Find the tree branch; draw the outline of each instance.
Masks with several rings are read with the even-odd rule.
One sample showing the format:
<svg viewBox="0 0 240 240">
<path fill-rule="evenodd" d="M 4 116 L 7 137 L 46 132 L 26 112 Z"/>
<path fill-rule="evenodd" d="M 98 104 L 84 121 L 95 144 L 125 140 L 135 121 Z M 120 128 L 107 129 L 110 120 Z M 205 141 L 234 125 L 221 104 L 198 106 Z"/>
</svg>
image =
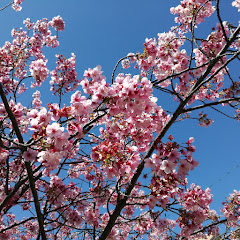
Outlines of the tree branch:
<svg viewBox="0 0 240 240">
<path fill-rule="evenodd" d="M 35 182 L 34 180 L 32 168 L 30 164 L 30 163 L 25 161 L 25 166 L 27 170 L 29 182 L 33 197 L 39 225 L 39 229 L 42 237 L 42 240 L 47 240 L 44 228 L 44 221 L 40 208 L 40 206 L 37 193 L 35 186 Z M 5 94 L 1 82 L 0 85 L 0 95 L 4 104 L 5 108 L 10 119 L 12 123 L 13 127 L 14 130 L 17 136 L 19 143 L 25 144 L 19 128 L 15 117 L 9 105 Z M 22 152 L 26 151 L 28 147 L 24 147 L 22 150 Z"/>
<path fill-rule="evenodd" d="M 230 45 L 234 40 L 240 30 L 239 26 L 232 35 L 229 40 L 222 49 L 216 57 L 210 61 L 208 66 L 204 73 L 199 77 L 198 81 L 194 84 L 186 98 L 181 102 L 176 110 L 170 118 L 159 134 L 152 143 L 144 157 L 138 167 L 134 175 L 131 180 L 129 185 L 125 192 L 126 196 L 125 196 L 117 203 L 115 208 L 113 212 L 110 216 L 110 218 L 104 230 L 98 240 L 105 240 L 111 231 L 116 221 L 122 210 L 126 205 L 126 203 L 134 187 L 144 168 L 145 160 L 151 156 L 153 152 L 157 145 L 165 135 L 168 130 L 175 121 L 183 112 L 184 108 L 189 101 L 192 97 L 195 92 L 199 89 L 204 81 L 215 65 L 221 57 L 227 50 Z"/>
<path fill-rule="evenodd" d="M 217 105 L 230 102 L 235 101 L 236 101 L 240 100 L 240 97 L 236 98 L 234 98 L 222 99 L 216 102 L 213 102 L 204 104 L 190 108 L 185 109 L 184 108 L 183 113 L 185 113 L 193 111 L 204 108 Z"/>
</svg>

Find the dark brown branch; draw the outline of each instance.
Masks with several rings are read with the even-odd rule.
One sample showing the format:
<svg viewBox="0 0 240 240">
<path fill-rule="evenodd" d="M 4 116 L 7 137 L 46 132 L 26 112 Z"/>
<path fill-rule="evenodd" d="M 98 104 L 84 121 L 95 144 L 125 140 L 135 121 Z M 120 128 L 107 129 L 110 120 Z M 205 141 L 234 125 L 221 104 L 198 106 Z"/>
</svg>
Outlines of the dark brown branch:
<svg viewBox="0 0 240 240">
<path fill-rule="evenodd" d="M 21 199 L 21 198 L 26 192 L 30 187 L 30 186 L 31 185 L 27 184 L 23 186 L 20 193 L 18 195 L 18 199 L 16 199 L 13 203 L 13 205 L 18 203 L 18 200 Z M 42 176 L 42 172 L 41 172 L 37 175 L 39 176 L 34 177 L 35 182 Z M 4 213 L 7 213 L 12 206 L 11 205 L 9 206 L 4 209 Z M 34 169 L 33 173 L 38 172 L 36 171 L 37 167 L 36 169 Z M 39 169 L 42 167 L 40 166 L 38 168 Z M 28 178 L 29 177 L 25 178 L 28 179 Z"/>
<path fill-rule="evenodd" d="M 13 127 L 14 130 L 16 134 L 19 141 L 19 143 L 24 143 L 23 138 L 22 136 L 16 120 L 14 115 L 8 103 L 8 101 L 5 94 L 1 83 L 0 84 L 0 95 L 2 99 L 4 106 L 12 123 Z M 22 149 L 25 150 L 27 149 Z"/>
<path fill-rule="evenodd" d="M 182 112 L 185 106 L 192 96 L 191 92 L 189 95 L 184 101 L 180 103 L 177 109 L 174 113 L 170 118 L 167 123 L 163 128 L 162 130 L 155 139 L 152 143 L 144 157 L 138 167 L 133 177 L 130 182 L 129 186 L 126 190 L 125 195 L 117 204 L 113 212 L 110 216 L 110 218 L 107 225 L 99 238 L 99 240 L 105 240 L 111 231 L 116 221 L 122 210 L 126 205 L 126 203 L 134 187 L 144 168 L 145 160 L 151 156 L 157 145 L 165 135 L 168 130 Z"/>
<path fill-rule="evenodd" d="M 216 9 L 217 15 L 221 28 L 226 42 L 228 42 L 229 41 L 224 28 L 222 19 L 221 19 L 219 7 L 219 0 L 216 0 Z"/>
<path fill-rule="evenodd" d="M 199 233 L 204 231 L 210 227 L 214 226 L 227 222 L 227 219 L 222 219 L 224 220 L 220 220 L 220 221 L 209 224 L 206 226 L 198 230 L 191 234 L 192 235 L 190 236 L 195 235 Z"/>
<path fill-rule="evenodd" d="M 197 11 L 193 16 L 190 24 L 191 28 L 191 35 L 194 42 L 199 51 L 210 61 L 210 58 L 207 53 L 205 53 L 199 45 L 196 38 L 195 38 L 194 34 L 196 23 L 197 16 L 200 11 L 206 3 L 210 1 L 211 0 L 207 0 L 201 7 L 197 9 Z"/>
<path fill-rule="evenodd" d="M 28 180 L 28 177 L 25 178 L 17 183 L 14 187 L 12 191 L 6 196 L 0 205 L 0 213 L 2 210 L 10 200 L 21 187 Z M 41 167 L 41 165 L 39 166 L 35 169 L 34 168 L 34 173 L 38 171 Z"/>
<path fill-rule="evenodd" d="M 2 11 L 13 4 L 14 2 L 15 1 L 11 2 L 7 5 L 4 7 L 0 9 L 0 11 Z"/>
<path fill-rule="evenodd" d="M 216 57 L 210 61 L 208 66 L 204 73 L 200 76 L 198 80 L 191 89 L 188 95 L 184 100 L 184 101 L 180 103 L 178 107 L 174 113 L 170 118 L 167 123 L 159 134 L 152 143 L 144 157 L 138 167 L 125 193 L 126 195 L 117 203 L 115 208 L 113 212 L 110 216 L 110 218 L 104 230 L 98 240 L 105 240 L 111 231 L 116 221 L 122 210 L 126 205 L 126 203 L 134 187 L 144 168 L 145 160 L 151 156 L 153 152 L 157 145 L 165 135 L 168 130 L 171 126 L 183 112 L 184 108 L 189 101 L 192 97 L 195 92 L 199 89 L 204 81 L 215 65 L 221 57 L 227 50 L 231 43 L 233 42 L 240 30 L 239 26 L 234 33 L 230 38 L 228 43 L 225 44 L 225 45 L 219 53 L 217 57 Z M 209 82 L 209 77 L 208 80 Z"/>
<path fill-rule="evenodd" d="M 9 182 L 9 155 L 6 159 L 6 173 L 5 188 L 5 192 L 7 196 L 9 192 L 8 188 Z"/>
<path fill-rule="evenodd" d="M 195 88 L 194 92 L 198 91 L 200 87 L 204 85 L 206 83 L 213 79 L 221 70 L 225 69 L 227 65 L 235 59 L 240 53 L 240 49 L 237 53 L 230 58 L 220 67 L 210 76 L 205 80 L 201 82 L 196 82 L 199 83 L 195 85 L 196 89 Z M 219 58 L 220 57 L 216 57 L 213 61 L 214 62 L 210 64 L 212 65 L 213 64 L 215 65 L 217 62 Z"/>
<path fill-rule="evenodd" d="M 115 72 L 117 68 L 121 61 L 129 57 L 126 56 L 124 57 L 120 59 L 119 59 L 114 68 L 112 73 L 111 82 L 113 85 L 114 79 Z"/>
<path fill-rule="evenodd" d="M 183 73 L 196 70 L 203 67 L 208 65 L 209 63 L 209 61 L 199 66 L 191 68 L 187 68 L 181 71 L 182 72 L 175 73 L 164 78 L 160 80 L 156 79 L 152 81 L 152 83 L 154 86 L 155 87 L 156 85 L 161 83 L 168 79 L 177 77 L 182 75 Z"/>
<path fill-rule="evenodd" d="M 40 205 L 37 192 L 35 185 L 35 180 L 34 180 L 32 168 L 29 162 L 26 161 L 25 164 L 25 166 L 27 170 L 29 181 L 29 182 L 33 197 L 36 211 L 39 225 L 39 232 L 41 233 L 42 239 L 43 240 L 47 240 L 44 228 L 44 219 L 40 209 Z"/>
<path fill-rule="evenodd" d="M 46 236 L 44 228 L 44 221 L 40 208 L 40 206 L 37 193 L 35 186 L 35 182 L 34 180 L 32 168 L 29 162 L 25 162 L 25 166 L 27 170 L 29 182 L 32 193 L 34 200 L 35 207 L 38 219 L 39 227 L 40 232 L 42 237 L 42 240 L 46 240 Z M 0 95 L 2 99 L 4 106 L 9 117 L 12 123 L 13 127 L 14 130 L 17 136 L 19 143 L 24 144 L 24 141 L 19 128 L 15 117 L 9 105 L 5 94 L 1 82 L 0 85 Z M 22 152 L 26 151 L 27 149 L 25 146 L 22 150 Z"/>
<path fill-rule="evenodd" d="M 136 57 L 137 55 L 132 54 L 131 56 L 127 56 L 123 57 L 120 59 L 119 59 L 114 68 L 112 73 L 111 80 L 112 85 L 114 81 L 114 76 L 117 68 L 121 61 L 130 57 Z"/>
<path fill-rule="evenodd" d="M 14 223 L 14 224 L 7 227 L 1 230 L 0 229 L 0 233 L 4 233 L 4 232 L 13 228 L 21 225 L 31 220 L 36 219 L 36 217 L 31 217 L 26 219 L 25 219 L 20 222 L 16 223 Z"/>
<path fill-rule="evenodd" d="M 88 131 L 88 127 L 91 127 L 91 125 L 101 118 L 107 114 L 105 111 L 103 114 L 99 115 L 95 118 L 90 121 L 83 126 L 83 132 L 86 134 Z M 70 140 L 77 136 L 79 133 L 77 130 L 75 133 L 68 138 L 68 140 Z"/>
<path fill-rule="evenodd" d="M 197 106 L 190 108 L 185 109 L 184 108 L 183 113 L 185 113 L 193 111 L 204 108 L 212 106 L 214 106 L 224 103 L 233 102 L 231 101 L 236 101 L 240 100 L 240 97 L 236 98 L 234 98 L 222 99 L 216 102 L 207 103 Z"/>
<path fill-rule="evenodd" d="M 212 75 L 208 78 L 207 79 L 206 78 L 215 64 L 221 59 L 222 55 L 224 55 L 227 51 L 230 46 L 235 40 L 240 31 L 240 26 L 238 26 L 235 31 L 230 37 L 229 40 L 220 51 L 216 57 L 209 62 L 209 66 L 208 67 L 204 73 L 195 84 L 192 88 L 190 92 L 194 93 L 199 90 L 199 88 L 209 81 L 215 76 L 233 60 L 238 57 L 238 56 L 240 53 L 240 51 L 238 51 L 220 67 L 215 71 L 213 75 Z M 206 79 L 205 82 L 204 79 Z"/>
</svg>

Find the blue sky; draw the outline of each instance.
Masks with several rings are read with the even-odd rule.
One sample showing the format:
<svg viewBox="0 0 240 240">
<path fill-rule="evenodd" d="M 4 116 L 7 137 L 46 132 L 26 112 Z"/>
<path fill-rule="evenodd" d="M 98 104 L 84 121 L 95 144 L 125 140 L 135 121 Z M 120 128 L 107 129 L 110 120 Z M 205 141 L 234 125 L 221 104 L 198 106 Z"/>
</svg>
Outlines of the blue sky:
<svg viewBox="0 0 240 240">
<path fill-rule="evenodd" d="M 60 47 L 47 53 L 51 58 L 49 61 L 50 68 L 55 63 L 54 55 L 61 53 L 67 57 L 70 57 L 71 52 L 76 53 L 78 77 L 81 78 L 84 70 L 89 67 L 92 68 L 98 65 L 102 65 L 103 70 L 109 82 L 112 70 L 119 59 L 130 52 L 142 51 L 145 38 L 157 37 L 157 33 L 166 32 L 174 25 L 174 16 L 169 13 L 170 7 L 178 5 L 179 1 L 175 0 L 162 1 L 160 0 L 123 0 L 119 1 L 115 0 L 67 0 L 24 0 L 22 12 L 17 13 L 9 8 L 4 11 L 0 12 L 0 21 L 1 35 L 0 44 L 2 45 L 6 40 L 10 40 L 10 33 L 12 28 L 17 27 L 21 27 L 24 19 L 29 18 L 33 21 L 43 18 L 51 18 L 58 15 L 62 16 L 66 24 L 66 28 L 64 32 L 59 32 L 60 42 Z M 189 182 L 193 182 L 205 188 L 212 185 L 211 189 L 214 196 L 214 202 L 213 207 L 220 207 L 224 197 L 229 195 L 235 189 L 240 189 L 240 166 L 239 148 L 240 136 L 240 123 L 211 111 L 209 113 L 214 120 L 214 124 L 208 128 L 199 127 L 197 122 L 190 120 L 174 124 L 173 128 L 169 131 L 178 141 L 182 143 L 186 142 L 189 137 L 194 137 L 197 150 L 194 156 L 199 162 L 199 167 L 189 174 Z M 236 9 L 231 7 L 231 1 L 223 1 L 223 19 L 229 20 L 229 22 L 237 22 L 239 19 L 239 14 Z M 204 35 L 213 25 L 213 19 L 209 20 L 198 29 L 199 33 Z M 159 96 L 158 104 L 164 108 L 169 106 L 169 101 L 163 97 Z M 234 77 L 239 76 L 239 70 L 236 65 L 232 65 L 230 70 L 235 72 Z M 9 2 L 6 0 L 0 2 L 0 7 L 5 5 Z"/>
</svg>

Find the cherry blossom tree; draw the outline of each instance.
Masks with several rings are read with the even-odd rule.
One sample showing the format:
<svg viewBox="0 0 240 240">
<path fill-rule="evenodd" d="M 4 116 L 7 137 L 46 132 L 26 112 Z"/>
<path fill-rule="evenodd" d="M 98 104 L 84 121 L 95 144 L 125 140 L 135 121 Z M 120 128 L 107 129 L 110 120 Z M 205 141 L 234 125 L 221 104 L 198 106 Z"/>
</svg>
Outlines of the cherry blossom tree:
<svg viewBox="0 0 240 240">
<path fill-rule="evenodd" d="M 75 54 L 68 58 L 61 55 L 56 56 L 56 67 L 50 71 L 44 52 L 46 48 L 56 48 L 59 44 L 58 36 L 66 25 L 60 16 L 55 16 L 52 20 L 44 19 L 33 22 L 27 18 L 23 23 L 25 28 L 12 30 L 12 41 L 4 44 L 0 50 L 0 183 L 0 239 L 180 239 L 197 239 L 209 236 L 217 236 L 221 239 L 240 239 L 239 223 L 240 217 L 240 192 L 235 190 L 224 202 L 220 215 L 210 207 L 212 197 L 210 188 L 205 190 L 194 184 L 188 184 L 187 177 L 190 171 L 197 167 L 198 163 L 194 158 L 194 138 L 183 139 L 184 143 L 177 143 L 171 133 L 171 126 L 178 121 L 187 121 L 192 118 L 198 119 L 200 126 L 210 126 L 213 122 L 204 111 L 210 107 L 216 109 L 225 115 L 224 108 L 232 110 L 234 120 L 240 120 L 240 82 L 231 76 L 230 62 L 239 61 L 240 31 L 239 22 L 232 23 L 221 20 L 220 0 L 182 0 L 179 6 L 169 9 L 175 17 L 176 25 L 167 32 L 158 34 L 157 38 L 146 39 L 143 53 L 130 53 L 118 61 L 111 76 L 106 79 L 100 66 L 85 71 L 82 78 L 77 78 Z M 198 37 L 197 27 L 214 14 L 218 19 L 209 35 L 204 39 Z M 153 94 L 153 89 L 159 90 L 158 94 L 166 94 L 170 96 L 176 109 L 170 111 L 159 106 Z M 47 91 L 57 100 L 46 105 L 41 100 L 42 90 Z M 10 4 L 17 11 L 21 10 L 22 0 L 15 0 Z M 115 72 L 120 68 L 125 71 L 135 68 L 138 74 L 134 75 Z M 19 95 L 32 94 L 32 98 L 19 102 Z M 234 0 L 231 5 L 240 11 L 240 0 Z M 64 100 L 67 95 L 71 96 L 70 104 Z M 42 84 L 49 80 L 49 89 Z"/>
</svg>

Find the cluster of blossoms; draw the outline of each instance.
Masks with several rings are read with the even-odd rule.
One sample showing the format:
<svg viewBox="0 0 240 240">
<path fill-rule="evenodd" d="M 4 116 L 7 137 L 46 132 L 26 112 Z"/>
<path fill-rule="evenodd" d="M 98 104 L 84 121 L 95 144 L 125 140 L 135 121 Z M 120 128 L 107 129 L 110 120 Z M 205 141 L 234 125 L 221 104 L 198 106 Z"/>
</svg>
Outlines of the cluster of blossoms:
<svg viewBox="0 0 240 240">
<path fill-rule="evenodd" d="M 195 71 L 187 71 L 189 64 L 189 57 L 188 57 L 185 49 L 181 49 L 184 43 L 184 41 L 174 31 L 158 34 L 158 40 L 152 39 L 146 39 L 144 46 L 146 46 L 142 55 L 137 55 L 137 63 L 140 69 L 142 69 L 142 75 L 146 75 L 146 72 L 151 70 L 156 79 L 152 82 L 163 88 L 166 88 L 173 84 L 172 80 L 167 76 L 175 75 L 179 77 L 172 78 L 175 80 L 174 87 L 175 93 L 180 95 L 186 97 L 195 82 L 207 68 L 208 64 L 207 64 L 212 58 L 216 57 L 219 52 L 225 44 L 225 39 L 224 34 L 220 25 L 218 25 L 217 30 L 211 33 L 206 40 L 202 40 L 199 48 L 192 49 L 195 55 Z M 214 100 L 219 97 L 219 93 L 223 86 L 224 75 L 227 73 L 225 69 L 219 71 L 219 67 L 226 62 L 226 56 L 223 56 L 214 67 L 211 72 L 213 76 L 212 84 L 216 85 L 214 90 L 212 90 L 212 85 L 202 86 L 196 94 L 191 99 L 190 103 L 194 103 L 195 100 L 201 100 L 205 99 L 210 100 Z M 225 34 L 228 35 L 229 31 L 225 22 L 223 22 Z"/>
<path fill-rule="evenodd" d="M 39 86 L 47 79 L 49 72 L 47 68 L 47 60 L 43 54 L 42 51 L 43 46 L 55 47 L 59 45 L 57 38 L 57 36 L 53 36 L 49 28 L 52 24 L 55 27 L 52 22 L 45 19 L 32 23 L 29 19 L 25 19 L 24 23 L 28 31 L 33 30 L 32 36 L 28 36 L 27 31 L 12 29 L 12 35 L 13 39 L 12 43 L 6 42 L 0 50 L 0 54 L 1 72 L 0 81 L 4 87 L 5 93 L 11 93 L 16 91 L 16 87 L 19 93 L 23 93 L 27 89 L 24 83 L 20 83 L 23 79 L 27 77 L 29 71 L 31 75 L 36 81 L 32 83 L 32 87 Z M 11 74 L 9 73 L 13 70 L 13 74 L 16 79 L 10 79 Z M 63 25 L 64 24 L 63 20 L 59 16 L 57 22 L 61 21 Z"/>
<path fill-rule="evenodd" d="M 51 71 L 51 79 L 50 84 L 53 85 L 50 90 L 54 92 L 54 93 L 58 92 L 65 93 L 72 91 L 78 86 L 80 81 L 76 79 L 77 75 L 77 74 L 75 69 L 76 65 L 75 55 L 72 53 L 70 58 L 69 59 L 65 59 L 62 55 L 57 55 L 57 66 L 55 70 Z"/>
<path fill-rule="evenodd" d="M 48 75 L 48 71 L 49 72 L 46 65 L 46 61 L 45 61 L 42 59 L 37 59 L 37 60 L 32 62 L 30 66 L 30 72 L 32 76 L 36 81 L 36 85 L 39 87 L 40 87 L 42 82 L 43 82 L 47 79 Z"/>
<path fill-rule="evenodd" d="M 34 108 L 38 108 L 41 107 L 42 101 L 40 99 L 40 93 L 37 89 L 36 93 L 35 91 L 33 95 L 32 94 L 33 99 L 32 103 L 34 107 Z"/>
<path fill-rule="evenodd" d="M 217 28 L 217 30 L 211 33 L 206 40 L 202 40 L 201 43 L 201 52 L 198 48 L 193 50 L 195 54 L 196 58 L 196 67 L 199 67 L 194 72 L 195 77 L 196 76 L 200 76 L 202 72 L 204 72 L 207 68 L 206 66 L 202 67 L 201 67 L 211 59 L 217 56 L 220 51 L 223 47 L 225 43 L 225 38 L 222 30 L 220 25 L 218 23 Z M 215 75 L 212 83 L 216 84 L 215 92 L 216 91 L 217 91 L 223 86 L 222 82 L 226 73 L 225 69 L 221 70 L 223 71 L 219 71 L 217 75 Z M 223 56 L 214 67 L 212 70 L 211 74 L 213 75 L 219 68 L 222 64 L 226 62 L 226 56 Z M 206 98 L 209 99 L 216 98 L 216 93 L 212 98 L 211 90 L 209 93 L 205 92 L 204 95 L 206 96 L 201 96 L 200 99 Z M 228 28 L 226 24 L 226 22 L 223 22 L 225 34 L 229 34 Z M 199 93 L 202 94 L 203 90 Z M 197 99 L 200 97 L 196 98 Z"/>
<path fill-rule="evenodd" d="M 26 115 L 27 109 L 22 104 L 18 102 L 17 104 L 12 100 L 10 100 L 9 105 L 10 108 L 16 120 L 16 121 L 19 125 L 19 129 L 24 133 L 26 133 L 28 130 L 28 123 Z M 7 112 L 3 103 L 0 103 L 0 118 L 2 126 L 8 128 L 9 126 L 12 127 L 12 124 L 6 117 Z"/>
<path fill-rule="evenodd" d="M 157 149 L 158 150 L 157 154 L 153 154 L 151 158 L 147 159 L 144 167 L 150 167 L 152 171 L 153 176 L 150 183 L 151 194 L 148 203 L 149 208 L 153 209 L 156 205 L 166 209 L 168 204 L 170 206 L 171 199 L 178 195 L 182 193 L 182 187 L 188 184 L 184 176 L 188 175 L 188 172 L 198 166 L 198 162 L 192 159 L 192 154 L 195 150 L 195 148 L 191 143 L 195 140 L 191 137 L 188 142 L 186 147 L 182 147 L 179 151 L 180 146 L 176 142 L 172 142 L 172 137 L 170 134 L 169 138 L 171 141 L 166 144 L 160 143 Z M 181 155 L 183 155 L 184 159 L 181 159 Z"/>
<path fill-rule="evenodd" d="M 205 190 L 202 190 L 200 186 L 195 186 L 193 183 L 190 188 L 186 192 L 178 194 L 178 200 L 180 204 L 184 208 L 181 213 L 180 216 L 179 221 L 179 225 L 181 228 L 181 235 L 187 237 L 188 237 L 197 229 L 201 228 L 202 226 L 201 224 L 208 218 L 213 220 L 216 219 L 216 212 L 210 209 L 209 207 L 212 201 L 212 196 L 211 191 L 209 188 L 204 191 Z"/>
<path fill-rule="evenodd" d="M 12 7 L 15 11 L 21 11 L 22 8 L 21 5 L 24 0 L 14 0 Z"/>
<path fill-rule="evenodd" d="M 226 201 L 224 202 L 223 203 L 224 208 L 222 209 L 221 210 L 221 211 L 228 220 L 229 221 L 229 225 L 231 225 L 234 227 L 238 226 L 238 222 L 240 218 L 240 213 L 239 209 L 240 201 L 240 192 L 236 190 L 235 189 L 233 194 L 230 194 L 230 197 L 226 198 Z"/>
<path fill-rule="evenodd" d="M 143 54 L 130 54 L 121 61 L 122 69 L 128 69 L 133 62 L 141 74 L 135 75 L 119 73 L 112 84 L 108 84 L 100 65 L 85 71 L 81 80 L 77 80 L 76 61 L 74 53 L 69 59 L 57 54 L 56 68 L 50 72 L 47 67 L 47 60 L 43 53 L 43 46 L 55 48 L 59 45 L 56 35 L 52 35 L 51 28 L 62 32 L 66 26 L 60 15 L 51 20 L 43 19 L 34 23 L 27 19 L 23 22 L 28 31 L 14 29 L 12 33 L 13 41 L 5 43 L 0 50 L 0 87 L 2 100 L 6 95 L 9 99 L 0 104 L 0 239 L 36 239 L 43 236 L 40 229 L 41 221 L 31 217 L 20 220 L 7 212 L 14 211 L 16 205 L 20 205 L 23 211 L 32 212 L 33 204 L 42 213 L 47 239 L 77 238 L 96 239 L 108 228 L 108 224 L 119 210 L 106 239 L 126 240 L 130 237 L 136 238 L 146 235 L 151 240 L 177 238 L 195 239 L 204 236 L 204 221 L 209 220 L 215 223 L 206 230 L 209 235 L 220 232 L 218 227 L 214 226 L 218 218 L 216 212 L 210 209 L 212 196 L 209 189 L 204 190 L 193 184 L 188 188 L 187 175 L 199 164 L 193 157 L 195 149 L 193 136 L 184 144 L 178 144 L 170 134 L 167 140 L 164 137 L 169 127 L 190 109 L 188 105 L 207 100 L 213 102 L 220 98 L 224 99 L 237 97 L 240 93 L 239 81 L 232 83 L 230 87 L 223 85 L 224 77 L 229 71 L 221 66 L 229 60 L 227 54 L 217 57 L 226 44 L 226 39 L 233 30 L 224 22 L 196 47 L 192 47 L 191 58 L 183 47 L 185 43 L 185 33 L 200 23 L 214 12 L 212 1 L 200 0 L 183 0 L 179 6 L 170 10 L 174 14 L 179 14 L 175 21 L 181 25 L 177 30 L 173 27 L 170 32 L 158 34 L 158 39 L 146 39 Z M 32 95 L 32 106 L 28 107 L 17 101 L 23 92 L 32 90 L 26 88 L 28 76 L 35 79 L 31 86 L 40 88 L 51 73 L 49 83 L 52 94 L 58 97 L 58 103 L 52 101 L 46 108 L 40 98 L 40 91 L 36 90 Z M 240 193 L 236 191 L 225 202 L 222 212 L 228 221 L 228 227 L 236 227 L 240 220 L 239 211 Z M 157 98 L 152 95 L 154 85 L 171 95 L 180 103 L 177 111 L 171 116 L 157 104 Z M 200 112 L 198 118 L 200 126 L 210 126 L 212 122 L 205 113 Z M 207 70 L 212 60 L 217 59 L 216 63 L 207 74 L 210 80 L 205 84 L 201 77 Z M 62 94 L 71 93 L 71 99 L 68 105 L 62 105 Z M 15 0 L 13 6 L 16 10 L 20 10 L 21 0 Z M 168 211 L 176 214 L 175 220 L 167 218 Z M 239 47 L 239 40 L 228 45 L 235 49 Z M 232 5 L 239 8 L 239 1 L 235 0 Z M 181 231 L 173 237 L 175 228 Z M 236 119 L 240 115 L 237 108 Z M 232 238 L 238 235 L 236 231 Z M 151 80 L 147 77 L 150 72 Z M 196 86 L 200 78 L 201 82 Z"/>
<path fill-rule="evenodd" d="M 178 175 L 184 179 L 186 175 L 188 175 L 189 170 L 193 170 L 194 168 L 198 166 L 198 162 L 192 159 L 192 153 L 195 152 L 195 148 L 191 143 L 195 140 L 191 137 L 187 143 L 187 146 L 182 148 L 179 150 L 180 146 L 175 142 L 170 141 L 165 144 L 163 143 L 159 144 L 157 148 L 158 151 L 157 154 L 153 154 L 151 158 L 149 158 L 146 162 L 146 167 L 151 167 L 152 172 L 158 176 L 164 176 L 170 174 L 176 173 L 176 169 L 178 165 Z M 180 159 L 181 155 L 183 155 L 184 159 Z"/>
<path fill-rule="evenodd" d="M 207 114 L 205 113 L 201 113 L 203 112 L 199 113 L 199 125 L 202 126 L 206 127 L 210 126 L 213 122 L 213 120 L 208 118 L 207 119 Z"/>
<path fill-rule="evenodd" d="M 198 24 L 204 21 L 204 18 L 209 17 L 214 13 L 215 9 L 212 5 L 212 1 L 202 0 L 185 0 L 181 1 L 181 4 L 174 8 L 173 6 L 170 10 L 171 14 L 176 14 L 179 16 L 175 18 L 175 22 L 181 24 L 180 29 L 182 29 L 186 28 L 186 30 L 191 30 L 191 24 L 196 23 L 194 24 Z"/>
<path fill-rule="evenodd" d="M 152 71 L 152 72 L 156 79 L 152 82 L 163 88 L 166 88 L 171 85 L 171 81 L 167 77 L 173 74 L 178 74 L 185 71 L 183 74 L 179 75 L 179 83 L 176 83 L 175 87 L 175 91 L 182 95 L 186 95 L 191 87 L 190 83 L 191 75 L 184 70 L 188 68 L 189 63 L 187 54 L 185 49 L 179 49 L 183 46 L 184 42 L 181 38 L 178 38 L 177 34 L 173 31 L 169 31 L 168 33 L 164 33 L 158 34 L 158 39 L 146 39 L 145 44 L 144 43 L 145 48 L 143 54 L 137 54 L 137 63 L 139 67 L 142 71 L 142 75 L 145 76 L 148 71 Z"/>
<path fill-rule="evenodd" d="M 88 94 L 93 96 L 91 98 L 92 102 L 92 106 L 95 107 L 99 105 L 104 98 L 108 96 L 109 92 L 109 85 L 106 81 L 106 77 L 101 73 L 103 73 L 101 70 L 101 65 L 100 67 L 99 65 L 92 69 L 90 68 L 84 72 L 84 76 L 85 78 L 81 80 L 80 84 L 82 87 L 85 94 Z"/>
<path fill-rule="evenodd" d="M 126 59 L 121 62 L 123 68 L 126 69 L 130 67 L 130 60 L 128 59 Z"/>
<path fill-rule="evenodd" d="M 170 32 L 158 34 L 158 39 L 146 39 L 144 45 L 144 50 L 142 54 L 129 54 L 128 59 L 122 60 L 122 68 L 129 68 L 130 64 L 136 61 L 136 68 L 140 69 L 143 77 L 150 75 L 156 77 L 152 81 L 153 85 L 162 88 L 167 88 L 172 94 L 176 101 L 186 98 L 197 81 L 202 77 L 203 73 L 207 71 L 209 63 L 218 56 L 225 45 L 226 41 L 230 34 L 228 22 L 223 22 L 217 25 L 205 40 L 200 40 L 197 46 L 192 50 L 192 59 L 190 59 L 185 49 L 182 49 L 185 39 L 184 34 L 185 32 L 183 28 L 187 27 L 192 20 L 195 19 L 194 25 L 199 24 L 204 18 L 208 17 L 215 11 L 211 1 L 195 1 L 187 0 L 182 2 L 179 6 L 171 9 L 171 13 L 176 13 L 180 16 L 175 20 L 180 24 L 181 28 L 172 28 Z M 220 98 L 227 98 L 233 87 L 223 88 L 224 76 L 228 73 L 228 69 L 221 66 L 227 62 L 227 55 L 222 55 L 206 77 L 212 80 L 205 84 L 200 84 L 188 103 L 188 105 L 193 104 L 197 101 L 215 101 Z M 202 126 L 210 126 L 214 120 L 206 118 L 206 114 L 202 113 L 199 116 L 199 124 Z M 237 39 L 230 46 L 239 49 L 239 42 Z M 235 90 L 234 98 L 237 94 Z M 234 88 L 237 86 L 234 82 Z M 185 23 L 180 19 L 184 19 Z M 233 4 L 235 6 L 236 0 Z"/>
<path fill-rule="evenodd" d="M 65 27 L 65 24 L 63 20 L 60 16 L 56 16 L 58 17 L 54 17 L 50 23 L 50 25 L 56 29 L 58 31 L 64 31 Z"/>
<path fill-rule="evenodd" d="M 239 8 L 238 9 L 239 12 L 240 10 L 240 1 L 238 0 L 236 0 L 232 2 L 232 6 Z"/>
<path fill-rule="evenodd" d="M 124 144 L 118 143 L 113 144 L 112 142 L 103 142 L 102 144 L 97 146 L 97 147 L 92 148 L 92 160 L 95 162 L 103 162 L 103 164 L 102 168 L 104 168 L 106 172 L 109 179 L 111 179 L 115 176 L 123 176 L 126 174 L 130 175 L 128 174 L 131 172 L 136 168 L 139 163 L 140 157 L 135 155 L 133 149 L 129 148 L 128 149 L 124 149 Z"/>
<path fill-rule="evenodd" d="M 104 99 L 105 105 L 109 110 L 109 117 L 105 118 L 105 125 L 106 129 L 100 129 L 101 136 L 100 137 L 105 140 L 99 145 L 93 148 L 92 149 L 92 160 L 95 162 L 103 162 L 103 167 L 107 173 L 108 177 L 119 176 L 132 173 L 133 171 L 139 163 L 140 159 L 139 153 L 146 151 L 153 137 L 152 133 L 156 131 L 160 131 L 168 118 L 167 114 L 162 109 L 156 105 L 156 99 L 152 97 L 152 87 L 150 81 L 142 77 L 120 74 L 116 78 L 114 84 L 109 88 L 106 84 L 104 90 L 99 93 L 99 89 L 94 92 L 92 98 L 96 104 L 95 95 L 97 95 L 98 101 Z M 83 85 L 84 91 L 90 91 L 91 86 L 95 86 L 96 85 L 93 80 L 89 84 Z M 128 138 L 132 140 L 131 146 L 127 147 L 125 145 Z"/>
</svg>

